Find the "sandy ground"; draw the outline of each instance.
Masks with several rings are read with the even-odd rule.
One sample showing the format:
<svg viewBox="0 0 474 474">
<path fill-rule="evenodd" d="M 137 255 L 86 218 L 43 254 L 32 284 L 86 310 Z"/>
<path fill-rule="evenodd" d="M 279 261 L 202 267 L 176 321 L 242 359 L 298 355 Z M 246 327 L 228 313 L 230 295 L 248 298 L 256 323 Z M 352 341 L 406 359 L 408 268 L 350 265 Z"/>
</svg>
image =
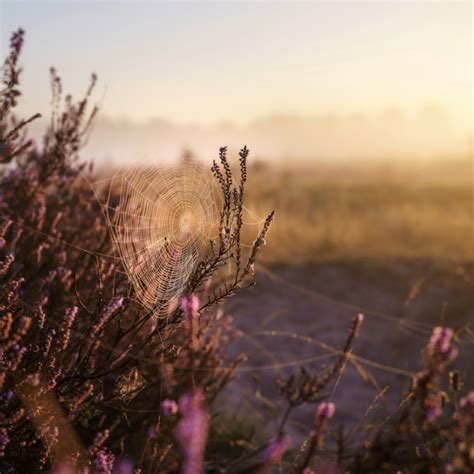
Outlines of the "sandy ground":
<svg viewBox="0 0 474 474">
<path fill-rule="evenodd" d="M 389 415 L 397 405 L 403 392 L 410 385 L 411 375 L 419 368 L 421 350 L 428 340 L 433 326 L 441 323 L 458 330 L 474 320 L 474 306 L 473 302 L 474 276 L 472 263 L 409 261 L 362 261 L 346 263 L 329 263 L 310 266 L 261 267 L 257 269 L 257 286 L 230 299 L 226 306 L 227 313 L 234 315 L 236 326 L 244 332 L 244 336 L 234 347 L 235 352 L 245 351 L 250 358 L 241 368 L 238 380 L 229 387 L 225 396 L 235 406 L 239 414 L 269 434 L 275 431 L 285 405 L 279 396 L 274 383 L 275 377 L 297 373 L 300 364 L 313 369 L 330 364 L 333 358 L 326 358 L 331 348 L 321 347 L 321 342 L 337 349 L 342 346 L 352 319 L 360 311 L 365 317 L 360 335 L 354 344 L 353 353 L 357 358 L 359 369 L 351 362 L 335 388 L 326 392 L 337 407 L 336 420 L 348 427 L 358 427 L 363 414 L 381 388 L 388 385 L 389 389 L 368 417 Z M 474 338 L 465 332 L 458 343 L 461 354 L 453 365 L 462 368 L 466 386 L 473 386 L 474 368 L 470 362 L 474 354 Z M 293 438 L 299 438 L 311 428 L 314 405 L 295 409 L 287 427 Z"/>
</svg>

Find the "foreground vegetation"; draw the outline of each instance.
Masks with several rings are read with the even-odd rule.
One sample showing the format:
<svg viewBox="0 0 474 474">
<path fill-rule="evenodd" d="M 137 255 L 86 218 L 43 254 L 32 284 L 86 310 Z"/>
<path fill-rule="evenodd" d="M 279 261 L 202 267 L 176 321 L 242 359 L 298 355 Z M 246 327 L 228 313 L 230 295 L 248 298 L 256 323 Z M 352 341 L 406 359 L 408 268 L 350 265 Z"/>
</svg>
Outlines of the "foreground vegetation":
<svg viewBox="0 0 474 474">
<path fill-rule="evenodd" d="M 12 113 L 20 95 L 18 58 L 24 41 L 21 29 L 12 35 L 10 56 L 5 61 L 0 120 L 1 193 L 0 198 L 0 472 L 180 472 L 188 474 L 207 472 L 269 472 L 274 468 L 286 472 L 472 472 L 474 465 L 474 393 L 463 387 L 461 373 L 447 370 L 457 357 L 456 336 L 450 328 L 436 327 L 423 352 L 423 363 L 411 386 L 407 386 L 398 408 L 390 417 L 374 422 L 365 440 L 355 440 L 341 427 L 335 444 L 325 441 L 336 407 L 330 400 L 331 387 L 337 384 L 351 354 L 353 341 L 364 328 L 362 314 L 355 314 L 344 345 L 333 355 L 331 363 L 317 370 L 302 367 L 295 375 L 275 381 L 286 406 L 272 439 L 237 428 L 224 433 L 215 415 L 217 395 L 234 380 L 235 370 L 245 359 L 244 353 L 230 359 L 226 350 L 239 335 L 229 318 L 223 316 L 221 302 L 251 283 L 253 266 L 274 218 L 269 213 L 249 251 L 240 244 L 244 199 L 252 196 L 252 181 L 247 182 L 247 148 L 240 152 L 237 178 L 230 167 L 224 147 L 212 169 L 220 189 L 222 206 L 219 237 L 190 276 L 180 303 L 164 318 L 155 318 L 156 313 L 138 304 L 119 260 L 112 258 L 113 250 L 101 210 L 81 176 L 86 169 L 78 160 L 78 153 L 97 110 L 87 111 L 96 77 L 83 100 L 62 99 L 61 81 L 52 70 L 54 114 L 42 146 L 36 146 L 23 134 L 30 119 L 17 122 Z M 314 404 L 314 427 L 300 447 L 293 445 L 285 432 L 288 420 L 300 406 Z M 223 264 L 232 266 L 232 275 L 225 281 L 212 278 Z M 279 218 L 291 228 L 291 206 Z M 285 247 L 275 230 L 276 247 Z"/>
</svg>

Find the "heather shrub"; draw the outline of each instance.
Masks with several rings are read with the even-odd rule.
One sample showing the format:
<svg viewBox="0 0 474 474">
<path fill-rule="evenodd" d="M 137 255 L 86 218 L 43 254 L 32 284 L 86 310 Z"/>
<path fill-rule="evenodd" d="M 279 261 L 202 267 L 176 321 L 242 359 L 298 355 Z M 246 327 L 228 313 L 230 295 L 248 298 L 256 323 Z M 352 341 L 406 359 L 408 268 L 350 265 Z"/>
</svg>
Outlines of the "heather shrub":
<svg viewBox="0 0 474 474">
<path fill-rule="evenodd" d="M 321 401 L 315 411 L 314 429 L 303 442 L 293 459 L 291 470 L 307 474 L 320 471 L 325 472 L 377 473 L 381 472 L 432 473 L 450 472 L 463 473 L 471 472 L 474 465 L 474 433 L 473 392 L 463 391 L 459 371 L 454 370 L 446 374 L 449 365 L 458 355 L 453 340 L 453 332 L 450 328 L 436 327 L 423 353 L 423 365 L 404 394 L 396 410 L 387 417 L 368 421 L 367 416 L 382 396 L 386 388 L 375 398 L 374 402 L 360 418 L 359 430 L 363 435 L 360 440 L 355 440 L 355 432 L 342 426 L 334 427 L 331 443 L 325 443 L 325 432 L 336 409 L 332 402 Z M 304 393 L 303 387 L 319 386 L 319 376 L 311 376 L 305 372 L 299 393 Z M 310 397 L 306 401 L 312 401 L 317 397 Z M 301 394 L 297 400 L 303 401 Z"/>
<path fill-rule="evenodd" d="M 26 139 L 25 126 L 33 118 L 17 123 L 12 113 L 18 97 L 20 71 L 18 64 L 24 33 L 19 29 L 11 38 L 11 52 L 4 65 L 0 129 L 1 157 L 0 236 L 1 374 L 1 471 L 24 470 L 34 465 L 37 471 L 63 466 L 109 472 L 119 458 L 132 458 L 135 465 L 152 467 L 155 462 L 162 469 L 178 469 L 179 449 L 174 438 L 186 438 L 185 418 L 194 416 L 194 403 L 186 410 L 184 400 L 200 392 L 202 419 L 206 417 L 204 408 L 232 378 L 234 369 L 244 358 L 224 362 L 225 347 L 236 337 L 230 320 L 219 311 L 207 311 L 248 282 L 256 256 L 271 222 L 272 214 L 244 262 L 240 246 L 240 231 L 248 150 L 244 148 L 240 155 L 240 182 L 236 189 L 224 147 L 220 152 L 220 164 L 214 163 L 213 170 L 222 192 L 221 231 L 213 252 L 201 261 L 189 279 L 182 303 L 165 319 L 155 319 L 154 313 L 136 303 L 118 259 L 112 257 L 113 251 L 98 203 L 92 199 L 84 175 L 93 169 L 78 161 L 78 153 L 98 109 L 89 106 L 96 79 L 94 74 L 84 99 L 76 102 L 69 95 L 63 98 L 61 81 L 55 70 L 51 70 L 53 109 L 51 121 L 42 145 Z M 213 286 L 210 280 L 217 269 L 235 259 L 235 270 L 230 280 Z M 179 422 L 175 412 L 178 401 L 183 419 Z"/>
</svg>

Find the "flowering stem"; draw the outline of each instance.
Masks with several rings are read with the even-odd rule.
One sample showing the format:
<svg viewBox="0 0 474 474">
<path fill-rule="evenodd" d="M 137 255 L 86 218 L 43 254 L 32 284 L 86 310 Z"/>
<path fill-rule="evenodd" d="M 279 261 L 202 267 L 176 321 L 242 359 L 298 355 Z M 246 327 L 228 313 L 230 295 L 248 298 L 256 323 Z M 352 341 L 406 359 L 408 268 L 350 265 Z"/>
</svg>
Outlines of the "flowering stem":
<svg viewBox="0 0 474 474">
<path fill-rule="evenodd" d="M 281 437 L 288 418 L 291 412 L 294 407 L 291 403 L 289 403 L 282 418 L 278 431 L 278 437 Z"/>
</svg>

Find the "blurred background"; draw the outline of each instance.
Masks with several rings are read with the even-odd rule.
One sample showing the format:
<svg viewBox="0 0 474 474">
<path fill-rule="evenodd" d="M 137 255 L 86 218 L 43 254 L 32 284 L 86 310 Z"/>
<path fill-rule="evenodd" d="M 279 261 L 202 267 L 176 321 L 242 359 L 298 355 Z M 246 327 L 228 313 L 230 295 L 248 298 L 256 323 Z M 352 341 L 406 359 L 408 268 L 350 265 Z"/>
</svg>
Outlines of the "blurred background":
<svg viewBox="0 0 474 474">
<path fill-rule="evenodd" d="M 338 348 L 355 313 L 364 312 L 367 321 L 354 353 L 365 358 L 365 372 L 351 366 L 344 376 L 358 386 L 358 398 L 335 393 L 339 415 L 347 421 L 365 409 L 382 385 L 398 379 L 407 384 L 434 323 L 469 331 L 474 315 L 472 300 L 474 277 L 472 50 L 472 2 L 189 2 L 0 2 L 2 56 L 6 56 L 9 34 L 20 25 L 27 31 L 20 116 L 41 112 L 45 118 L 31 125 L 33 134 L 39 137 L 50 115 L 49 68 L 54 64 L 68 92 L 79 98 L 87 88 L 90 72 L 97 72 L 100 80 L 95 99 L 102 110 L 82 156 L 106 173 L 122 165 L 158 164 L 193 158 L 209 165 L 220 146 L 227 145 L 234 156 L 244 144 L 251 150 L 247 205 L 254 224 L 271 209 L 277 212 L 257 275 L 257 288 L 230 300 L 227 309 L 247 336 L 243 343 L 255 370 L 248 375 L 261 384 L 260 394 L 272 410 L 273 380 L 280 364 L 289 369 L 318 354 L 315 343 L 318 337 Z M 473 381 L 472 341 L 460 339 L 463 374 Z M 237 397 L 247 388 L 239 384 Z M 295 334 L 313 338 L 301 341 Z"/>
<path fill-rule="evenodd" d="M 91 71 L 99 74 L 99 91 L 96 98 L 101 108 L 100 118 L 86 152 L 97 160 L 118 162 L 172 160 L 187 148 L 206 161 L 223 144 L 236 148 L 246 143 L 259 158 L 281 163 L 359 160 L 434 160 L 466 157 L 472 145 L 472 2 L 170 2 L 145 2 L 1 1 L 2 55 L 6 53 L 10 31 L 22 25 L 28 36 L 24 59 L 22 113 L 41 112 L 47 118 L 49 103 L 49 68 L 55 65 L 69 91 L 78 98 L 86 88 Z"/>
</svg>

